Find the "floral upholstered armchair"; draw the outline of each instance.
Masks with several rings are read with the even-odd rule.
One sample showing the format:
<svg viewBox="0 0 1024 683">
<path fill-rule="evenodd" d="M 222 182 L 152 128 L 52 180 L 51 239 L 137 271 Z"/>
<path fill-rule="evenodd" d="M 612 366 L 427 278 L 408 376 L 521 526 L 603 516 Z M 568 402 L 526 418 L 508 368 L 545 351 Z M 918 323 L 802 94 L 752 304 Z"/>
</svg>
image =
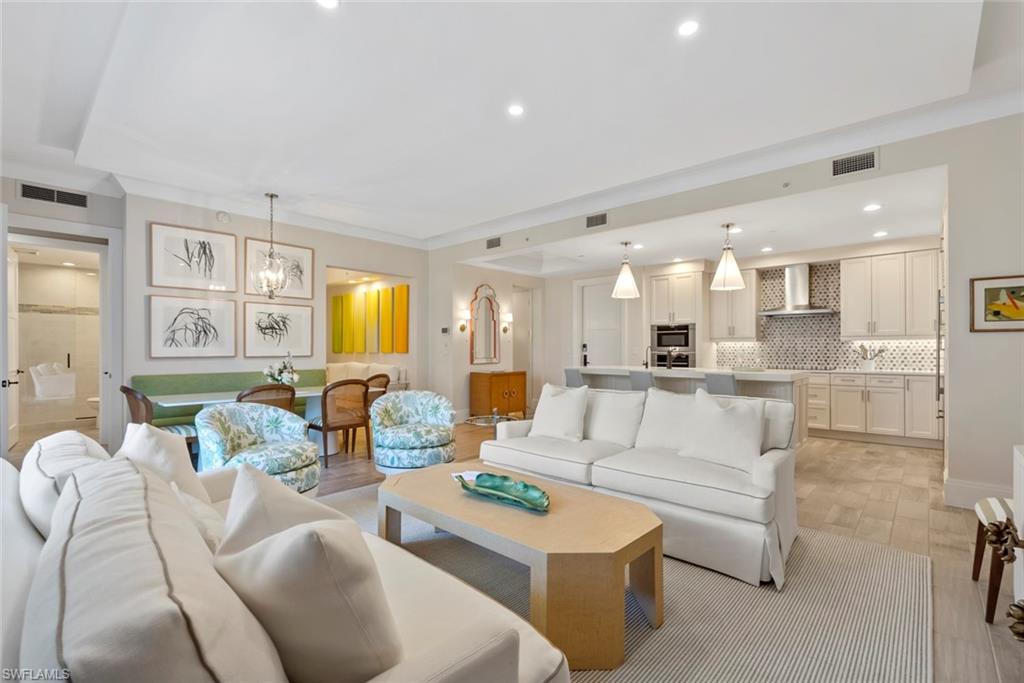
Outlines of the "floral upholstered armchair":
<svg viewBox="0 0 1024 683">
<path fill-rule="evenodd" d="M 301 493 L 314 496 L 320 481 L 320 468 L 317 445 L 307 439 L 307 424 L 304 419 L 295 414 L 277 407 L 256 403 L 236 403 L 213 405 L 196 414 L 195 422 L 200 446 L 199 470 L 205 470 L 223 467 L 237 467 L 248 464 L 261 470 Z"/>
<path fill-rule="evenodd" d="M 400 469 L 418 468 L 453 461 L 455 452 L 454 435 L 454 422 L 455 414 L 452 402 L 445 397 L 429 391 L 399 391 L 382 395 L 370 406 L 371 428 L 374 444 L 374 458 L 377 468 L 384 472 Z"/>
</svg>

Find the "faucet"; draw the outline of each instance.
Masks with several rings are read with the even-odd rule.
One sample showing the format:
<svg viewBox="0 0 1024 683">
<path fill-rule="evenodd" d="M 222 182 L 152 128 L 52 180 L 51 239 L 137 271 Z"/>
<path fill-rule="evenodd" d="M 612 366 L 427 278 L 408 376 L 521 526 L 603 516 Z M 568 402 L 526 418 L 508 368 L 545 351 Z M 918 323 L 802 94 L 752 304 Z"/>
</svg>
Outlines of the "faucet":
<svg viewBox="0 0 1024 683">
<path fill-rule="evenodd" d="M 652 346 L 649 345 L 646 347 L 644 359 L 642 365 L 645 369 L 649 369 L 650 365 L 650 361 Z"/>
<path fill-rule="evenodd" d="M 682 351 L 679 347 L 670 347 L 667 352 L 666 369 L 672 369 L 674 359 L 678 356 L 684 355 Z"/>
</svg>

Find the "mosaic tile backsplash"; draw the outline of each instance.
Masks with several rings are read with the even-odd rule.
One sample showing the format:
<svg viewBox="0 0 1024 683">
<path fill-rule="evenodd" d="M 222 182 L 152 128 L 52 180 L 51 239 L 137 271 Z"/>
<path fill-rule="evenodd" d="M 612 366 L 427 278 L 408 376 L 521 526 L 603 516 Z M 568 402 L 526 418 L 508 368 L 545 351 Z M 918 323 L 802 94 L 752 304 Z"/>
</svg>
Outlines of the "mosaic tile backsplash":
<svg viewBox="0 0 1024 683">
<path fill-rule="evenodd" d="M 862 343 L 872 350 L 884 346 L 885 352 L 876 359 L 876 369 L 885 370 L 933 372 L 935 367 L 935 340 L 840 340 L 840 283 L 838 263 L 810 265 L 811 307 L 831 308 L 835 313 L 827 315 L 767 317 L 760 319 L 761 342 L 717 342 L 716 364 L 723 367 L 740 366 L 789 369 L 837 369 L 856 370 L 861 367 L 858 346 Z M 760 309 L 782 308 L 784 301 L 784 268 L 760 270 Z"/>
</svg>

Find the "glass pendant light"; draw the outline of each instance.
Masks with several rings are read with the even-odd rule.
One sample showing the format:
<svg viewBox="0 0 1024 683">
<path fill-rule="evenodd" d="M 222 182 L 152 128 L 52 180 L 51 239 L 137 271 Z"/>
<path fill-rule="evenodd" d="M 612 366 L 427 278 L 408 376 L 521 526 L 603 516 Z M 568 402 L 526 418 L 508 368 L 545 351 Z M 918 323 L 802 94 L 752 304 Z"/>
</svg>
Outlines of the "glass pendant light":
<svg viewBox="0 0 1024 683">
<path fill-rule="evenodd" d="M 721 257 L 715 272 L 710 289 L 716 291 L 727 291 L 745 289 L 745 284 L 737 262 L 734 255 L 729 235 L 730 231 L 734 226 L 733 222 L 722 225 L 726 233 Z"/>
<path fill-rule="evenodd" d="M 274 240 L 274 227 L 273 204 L 278 195 L 269 191 L 265 196 L 270 200 L 270 246 L 263 259 L 255 261 L 254 267 L 250 274 L 252 283 L 256 291 L 269 299 L 273 299 L 287 288 L 291 279 L 290 265 L 287 258 L 282 255 L 275 249 Z"/>
<path fill-rule="evenodd" d="M 629 263 L 628 249 L 632 242 L 627 241 L 621 243 L 626 251 L 623 258 L 618 276 L 611 295 L 615 299 L 636 299 L 640 297 L 639 291 Z"/>
</svg>

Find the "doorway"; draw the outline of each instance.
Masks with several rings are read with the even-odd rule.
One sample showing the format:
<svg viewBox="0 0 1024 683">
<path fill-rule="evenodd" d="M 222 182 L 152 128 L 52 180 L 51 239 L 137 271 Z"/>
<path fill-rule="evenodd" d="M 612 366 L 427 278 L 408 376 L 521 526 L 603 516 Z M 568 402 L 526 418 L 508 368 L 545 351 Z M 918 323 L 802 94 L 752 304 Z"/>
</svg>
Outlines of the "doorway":
<svg viewBox="0 0 1024 683">
<path fill-rule="evenodd" d="M 541 307 L 542 303 L 541 290 L 514 288 L 512 296 L 512 308 L 513 370 L 526 372 L 527 382 L 527 409 L 530 413 L 538 401 L 541 385 L 537 377 L 540 364 L 535 360 L 538 356 L 538 337 L 536 331 L 540 324 Z"/>
<path fill-rule="evenodd" d="M 573 334 L 574 344 L 571 365 L 619 365 L 624 363 L 624 351 L 626 347 L 625 305 L 623 301 L 611 298 L 615 277 L 574 281 Z"/>
</svg>

